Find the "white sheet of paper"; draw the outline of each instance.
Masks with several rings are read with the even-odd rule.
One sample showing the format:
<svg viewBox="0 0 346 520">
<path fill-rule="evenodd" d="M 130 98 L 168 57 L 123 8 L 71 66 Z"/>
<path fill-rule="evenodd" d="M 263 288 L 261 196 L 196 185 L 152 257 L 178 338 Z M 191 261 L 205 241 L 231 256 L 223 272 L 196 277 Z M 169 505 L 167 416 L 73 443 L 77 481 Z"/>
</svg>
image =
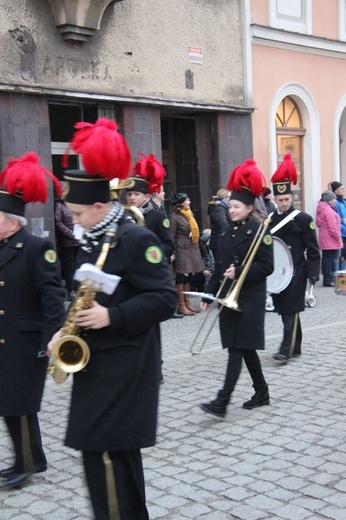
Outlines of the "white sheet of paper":
<svg viewBox="0 0 346 520">
<path fill-rule="evenodd" d="M 109 274 L 102 271 L 93 264 L 85 263 L 75 272 L 74 279 L 80 282 L 84 282 L 94 285 L 96 289 L 107 294 L 112 294 L 115 290 L 118 284 L 121 279 L 121 277 L 114 275 Z"/>
</svg>

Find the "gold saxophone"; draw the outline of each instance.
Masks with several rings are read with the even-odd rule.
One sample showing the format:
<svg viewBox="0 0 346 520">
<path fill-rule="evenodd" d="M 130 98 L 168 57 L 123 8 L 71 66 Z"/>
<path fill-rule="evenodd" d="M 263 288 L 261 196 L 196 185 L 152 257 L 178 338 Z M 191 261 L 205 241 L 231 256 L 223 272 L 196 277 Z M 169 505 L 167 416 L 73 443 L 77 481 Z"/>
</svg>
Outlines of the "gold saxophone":
<svg viewBox="0 0 346 520">
<path fill-rule="evenodd" d="M 89 284 L 85 281 L 80 283 L 76 296 L 71 305 L 64 324 L 61 330 L 62 336 L 57 340 L 52 349 L 48 372 L 57 383 L 63 383 L 67 378 L 70 373 L 78 372 L 86 366 L 90 357 L 90 350 L 86 341 L 78 336 L 80 329 L 74 322 L 74 317 L 77 311 L 91 308 L 97 291 L 93 284 Z M 116 224 L 107 230 L 101 252 L 95 264 L 101 271 L 107 256 L 111 243 L 115 236 L 117 228 Z"/>
</svg>

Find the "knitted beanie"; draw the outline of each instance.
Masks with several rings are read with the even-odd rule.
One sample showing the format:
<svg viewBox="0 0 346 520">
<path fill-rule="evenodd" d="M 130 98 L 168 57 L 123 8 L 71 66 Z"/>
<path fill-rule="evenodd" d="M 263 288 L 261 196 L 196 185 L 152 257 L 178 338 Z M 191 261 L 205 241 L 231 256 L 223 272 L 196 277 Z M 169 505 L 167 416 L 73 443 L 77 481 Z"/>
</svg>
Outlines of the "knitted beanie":
<svg viewBox="0 0 346 520">
<path fill-rule="evenodd" d="M 336 199 L 336 195 L 332 191 L 326 190 L 322 195 L 322 201 L 327 202 L 332 201 L 330 200 Z"/>
</svg>

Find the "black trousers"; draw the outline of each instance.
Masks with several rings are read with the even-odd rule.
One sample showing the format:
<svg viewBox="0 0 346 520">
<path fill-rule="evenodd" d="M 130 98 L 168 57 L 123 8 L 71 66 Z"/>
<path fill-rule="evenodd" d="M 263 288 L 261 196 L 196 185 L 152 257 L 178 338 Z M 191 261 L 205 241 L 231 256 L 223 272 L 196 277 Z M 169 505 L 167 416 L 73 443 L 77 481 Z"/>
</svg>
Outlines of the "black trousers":
<svg viewBox="0 0 346 520">
<path fill-rule="evenodd" d="M 283 335 L 283 339 L 280 348 L 279 353 L 289 358 L 290 357 L 301 354 L 302 331 L 299 313 L 294 314 L 282 314 L 281 317 L 284 327 Z"/>
<path fill-rule="evenodd" d="M 40 428 L 37 414 L 30 414 L 32 415 L 18 416 L 10 416 L 4 417 L 4 419 L 14 446 L 15 456 L 14 467 L 16 472 L 20 473 L 34 471 L 36 467 L 45 465 L 47 462 L 43 449 Z"/>
<path fill-rule="evenodd" d="M 74 279 L 73 279 L 75 271 L 75 261 L 78 250 L 78 247 L 66 247 L 59 249 L 59 257 L 61 265 L 61 271 L 62 277 L 65 281 L 67 292 L 69 293 L 74 290 Z"/>
<path fill-rule="evenodd" d="M 247 368 L 251 377 L 255 391 L 260 391 L 266 386 L 266 382 L 263 373 L 260 360 L 256 350 L 236 349 L 228 349 L 229 354 L 226 375 L 223 388 L 223 394 L 229 396 L 231 395 L 238 380 L 241 372 L 243 359 L 244 359 Z"/>
<path fill-rule="evenodd" d="M 85 472 L 88 487 L 95 518 L 95 520 L 148 520 L 149 518 L 146 506 L 144 474 L 143 473 L 142 459 L 140 450 L 129 450 L 131 451 L 113 452 L 82 452 Z"/>
</svg>

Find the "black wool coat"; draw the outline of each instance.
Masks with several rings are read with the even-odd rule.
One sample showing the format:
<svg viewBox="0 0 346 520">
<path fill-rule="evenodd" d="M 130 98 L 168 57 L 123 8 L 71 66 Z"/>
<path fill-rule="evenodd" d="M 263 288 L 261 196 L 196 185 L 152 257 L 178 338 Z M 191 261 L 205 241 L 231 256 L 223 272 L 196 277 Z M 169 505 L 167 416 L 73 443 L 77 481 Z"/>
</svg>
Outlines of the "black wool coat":
<svg viewBox="0 0 346 520">
<path fill-rule="evenodd" d="M 266 277 L 272 273 L 274 268 L 272 238 L 268 230 L 260 244 L 251 264 L 247 275 L 239 293 L 238 304 L 241 312 L 223 307 L 219 317 L 221 339 L 223 348 L 258 350 L 264 348 L 264 328 L 266 293 Z M 233 223 L 224 228 L 219 239 L 218 256 L 215 270 L 206 287 L 206 292 L 215 295 L 219 288 L 225 270 L 234 264 L 236 268 L 236 278 L 238 279 L 244 267 L 241 265 L 253 241 L 260 224 L 255 217 L 251 217 L 242 224 L 238 225 Z M 220 295 L 221 298 L 225 297 L 233 281 L 227 280 Z"/>
<path fill-rule="evenodd" d="M 320 265 L 320 252 L 316 235 L 315 225 L 311 216 L 303 212 L 301 212 L 276 232 L 274 235 L 283 240 L 288 246 L 292 255 L 294 270 L 293 276 L 291 281 L 287 288 L 278 294 L 272 294 L 273 302 L 275 310 L 278 314 L 294 314 L 305 310 L 305 295 L 307 279 L 314 278 L 319 279 Z M 272 216 L 270 230 L 275 226 L 289 214 L 294 211 L 293 205 L 289 210 L 283 214 L 279 215 L 277 209 Z"/>
<path fill-rule="evenodd" d="M 155 233 L 160 240 L 166 258 L 168 261 L 174 251 L 174 243 L 170 225 L 170 221 L 167 214 L 165 210 L 161 209 L 157 209 L 153 208 L 153 209 L 144 215 L 146 227 Z"/>
<path fill-rule="evenodd" d="M 155 445 L 161 362 L 161 344 L 159 323 L 173 316 L 178 301 L 170 270 L 157 236 L 145 227 L 128 223 L 119 225 L 118 233 L 105 261 L 103 272 L 119 275 L 122 279 L 113 294 L 96 293 L 96 302 L 108 308 L 111 324 L 101 329 L 82 331 L 81 336 L 88 343 L 91 353 L 90 360 L 84 370 L 74 374 L 71 404 L 66 439 L 66 446 L 85 451 L 117 451 L 137 449 Z M 84 263 L 95 264 L 102 247 L 101 243 L 89 253 L 81 251 L 77 259 L 78 266 Z"/>
<path fill-rule="evenodd" d="M 229 212 L 229 207 L 219 199 L 208 202 L 208 213 L 210 220 L 210 227 L 211 231 L 209 247 L 213 250 L 217 250 L 220 235 L 223 228 L 224 227 L 232 222 Z"/>
<path fill-rule="evenodd" d="M 0 255 L 0 416 L 17 416 L 37 413 L 40 409 L 48 362 L 45 351 L 51 338 L 63 323 L 65 311 L 64 303 L 65 293 L 60 280 L 60 268 L 52 243 L 45 239 L 34 236 L 21 229 L 5 243 L 1 244 Z"/>
</svg>

